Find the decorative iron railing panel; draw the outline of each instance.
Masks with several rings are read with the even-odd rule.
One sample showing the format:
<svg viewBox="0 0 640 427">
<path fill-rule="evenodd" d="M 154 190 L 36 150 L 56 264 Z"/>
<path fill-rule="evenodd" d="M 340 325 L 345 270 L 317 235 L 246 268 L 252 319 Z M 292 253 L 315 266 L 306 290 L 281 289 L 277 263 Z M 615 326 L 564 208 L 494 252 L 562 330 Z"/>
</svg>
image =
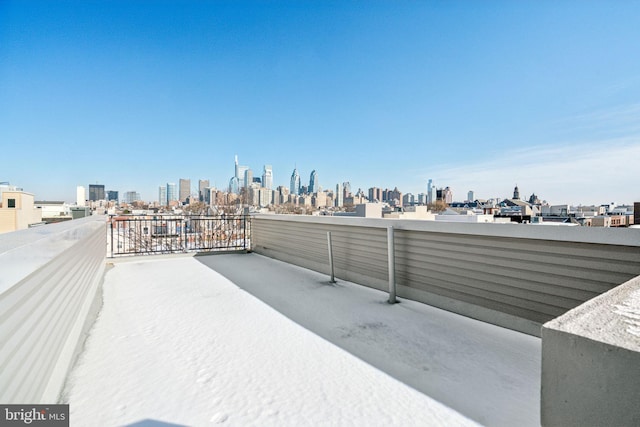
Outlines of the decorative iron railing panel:
<svg viewBox="0 0 640 427">
<path fill-rule="evenodd" d="M 130 255 L 164 254 L 197 251 L 245 251 L 250 249 L 250 236 L 251 220 L 249 215 L 193 216 L 157 215 L 144 217 L 124 216 L 110 216 L 108 223 L 108 253 L 110 257 Z"/>
</svg>

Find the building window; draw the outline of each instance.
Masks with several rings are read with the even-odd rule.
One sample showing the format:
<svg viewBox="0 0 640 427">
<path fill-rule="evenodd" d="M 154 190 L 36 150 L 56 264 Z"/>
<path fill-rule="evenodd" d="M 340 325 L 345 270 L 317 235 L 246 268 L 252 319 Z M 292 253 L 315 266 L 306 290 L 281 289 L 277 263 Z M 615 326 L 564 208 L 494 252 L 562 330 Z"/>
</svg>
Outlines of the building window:
<svg viewBox="0 0 640 427">
<path fill-rule="evenodd" d="M 16 206 L 16 199 L 8 199 L 7 202 L 7 207 L 10 208 L 15 208 Z"/>
</svg>

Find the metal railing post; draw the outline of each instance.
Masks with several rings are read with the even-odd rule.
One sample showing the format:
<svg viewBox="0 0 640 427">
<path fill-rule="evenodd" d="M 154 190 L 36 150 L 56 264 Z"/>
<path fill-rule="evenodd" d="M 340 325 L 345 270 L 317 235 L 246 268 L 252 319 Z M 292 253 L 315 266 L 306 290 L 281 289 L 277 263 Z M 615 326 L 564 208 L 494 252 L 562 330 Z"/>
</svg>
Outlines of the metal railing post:
<svg viewBox="0 0 640 427">
<path fill-rule="evenodd" d="M 395 259 L 394 236 L 394 229 L 392 225 L 387 228 L 388 257 L 389 284 L 389 298 L 388 302 L 391 304 L 397 303 L 396 296 L 396 290 L 395 267 Z"/>
<path fill-rule="evenodd" d="M 331 274 L 330 284 L 331 283 L 336 283 L 335 278 L 334 269 L 333 256 L 332 245 L 331 232 L 329 231 L 328 230 L 327 235 L 328 247 L 329 259 Z"/>
</svg>

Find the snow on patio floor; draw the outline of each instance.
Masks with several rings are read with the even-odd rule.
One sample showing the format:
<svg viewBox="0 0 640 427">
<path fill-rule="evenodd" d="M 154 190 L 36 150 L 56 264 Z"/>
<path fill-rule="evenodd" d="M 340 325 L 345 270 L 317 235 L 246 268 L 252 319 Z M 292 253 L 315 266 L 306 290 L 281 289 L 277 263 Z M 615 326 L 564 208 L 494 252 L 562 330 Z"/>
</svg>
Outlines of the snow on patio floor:
<svg viewBox="0 0 640 427">
<path fill-rule="evenodd" d="M 71 426 L 110 426 L 125 425 L 148 426 L 191 425 L 311 426 L 470 425 L 474 422 L 375 368 L 295 323 L 192 257 L 139 259 L 127 262 L 119 262 L 106 273 L 104 285 L 104 304 L 76 365 L 68 377 L 62 401 L 70 404 Z M 297 269 L 303 276 L 315 273 Z M 370 333 L 374 341 L 376 328 L 372 326 Z M 255 254 L 246 259 L 262 259 Z M 260 272 L 252 280 L 261 281 Z M 239 259 L 231 257 L 226 260 L 232 263 Z"/>
<path fill-rule="evenodd" d="M 541 358 L 541 339 L 482 322 L 403 298 L 399 304 L 387 305 L 388 293 L 340 280 L 334 285 L 330 285 L 328 276 L 256 254 L 202 255 L 196 258 L 300 325 L 395 378 L 481 424 L 493 426 L 539 426 Z"/>
</svg>

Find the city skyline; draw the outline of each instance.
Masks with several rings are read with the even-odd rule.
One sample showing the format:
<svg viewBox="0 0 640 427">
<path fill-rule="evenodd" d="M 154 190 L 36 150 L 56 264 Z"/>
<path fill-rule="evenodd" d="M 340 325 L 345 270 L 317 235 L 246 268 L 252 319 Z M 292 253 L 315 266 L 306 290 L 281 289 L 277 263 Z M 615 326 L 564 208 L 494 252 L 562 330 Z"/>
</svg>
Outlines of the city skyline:
<svg viewBox="0 0 640 427">
<path fill-rule="evenodd" d="M 498 2 L 488 5 L 462 1 L 443 3 L 280 3 L 238 2 L 230 4 L 199 2 L 132 3 L 128 2 L 5 2 L 0 3 L 0 135 L 5 158 L 20 159 L 4 163 L 0 178 L 35 194 L 38 199 L 74 201 L 77 186 L 98 183 L 123 194 L 134 189 L 145 201 L 158 199 L 158 186 L 184 178 L 210 180 L 211 186 L 225 190 L 234 172 L 229 161 L 236 153 L 258 178 L 267 164 L 271 166 L 273 186 L 286 185 L 295 166 L 304 182 L 315 169 L 325 190 L 348 181 L 354 189 L 398 187 L 405 193 L 426 193 L 428 178 L 438 187 L 450 186 L 457 201 L 471 191 L 479 198 L 508 197 L 517 182 L 524 197 L 534 193 L 553 204 L 629 204 L 639 200 L 640 160 L 640 58 L 636 41 L 640 35 L 635 18 L 640 12 L 640 3 L 582 3 Z"/>
</svg>

